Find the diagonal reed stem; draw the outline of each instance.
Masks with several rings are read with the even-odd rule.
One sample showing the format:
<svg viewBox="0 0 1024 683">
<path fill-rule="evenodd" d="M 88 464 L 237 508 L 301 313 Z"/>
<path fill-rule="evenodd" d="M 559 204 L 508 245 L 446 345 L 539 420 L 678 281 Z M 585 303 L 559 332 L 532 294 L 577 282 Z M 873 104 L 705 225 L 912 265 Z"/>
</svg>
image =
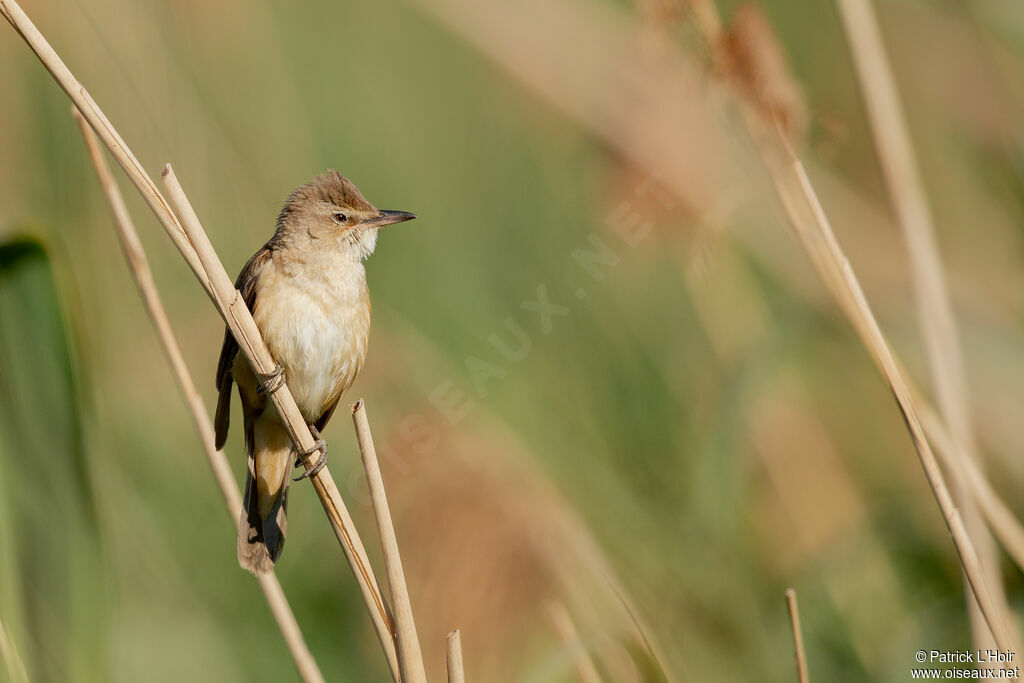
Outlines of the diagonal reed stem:
<svg viewBox="0 0 1024 683">
<path fill-rule="evenodd" d="M 954 502 L 919 419 L 909 386 L 872 312 L 849 262 L 842 250 L 803 166 L 778 129 L 766 134 L 758 130 L 759 124 L 753 121 L 750 127 L 766 167 L 799 239 L 816 271 L 853 327 L 892 391 L 927 479 L 948 529 L 966 576 L 999 649 L 1014 650 L 1005 622 L 988 589 L 975 547 Z"/>
<path fill-rule="evenodd" d="M 788 612 L 794 644 L 794 650 L 796 663 L 798 683 L 807 683 L 809 682 L 806 658 L 802 634 L 797 598 L 795 590 L 791 588 L 786 590 L 785 595 Z"/>
<path fill-rule="evenodd" d="M 18 651 L 5 628 L 2 620 L 0 620 L 0 659 L 4 662 L 8 677 L 11 683 L 29 683 L 28 675 L 23 661 Z"/>
<path fill-rule="evenodd" d="M 755 144 L 762 164 L 768 174 L 798 238 L 815 270 L 856 332 L 892 391 L 927 480 L 948 529 L 965 575 L 988 627 L 1000 649 L 1014 650 L 1014 642 L 1000 609 L 987 585 L 984 569 L 975 546 L 953 499 L 920 421 L 910 387 L 870 308 L 859 282 L 835 235 L 831 225 L 803 165 L 776 121 L 767 121 L 745 100 L 737 98 L 748 133 Z"/>
<path fill-rule="evenodd" d="M 394 612 L 394 621 L 399 663 L 403 683 L 427 683 L 420 645 L 418 639 L 408 590 L 382 476 L 365 409 L 364 401 L 360 399 L 352 407 L 353 420 L 382 546 L 382 550 Z"/>
<path fill-rule="evenodd" d="M 867 303 L 856 277 L 835 237 L 802 164 L 774 123 L 765 119 L 754 104 L 737 92 L 734 99 L 740 111 L 748 134 L 794 229 L 817 274 L 854 329 L 893 393 L 930 487 L 952 538 L 957 555 L 988 624 L 1001 649 L 1011 649 L 1011 639 L 1002 615 L 987 588 L 976 550 L 948 490 L 945 480 L 921 426 L 907 383 Z M 590 111 L 574 105 L 574 93 L 550 86 L 563 74 L 556 69 L 536 69 L 538 62 L 533 55 L 525 56 L 507 41 L 497 40 L 498 31 L 469 10 L 473 3 L 449 0 L 443 3 L 421 3 L 470 42 L 539 92 L 554 105 L 642 167 L 656 172 L 670 167 L 667 160 L 647 154 L 648 148 L 633 143 L 619 131 L 594 125 Z M 686 198 L 692 190 L 687 177 L 679 173 L 665 173 L 664 181 L 677 197 Z M 710 22 L 697 22 L 708 45 L 723 50 L 719 36 L 706 28 Z M 604 18 L 595 13 L 591 18 L 578 11 L 573 18 L 594 19 L 594 26 L 604 26 Z M 627 39 L 629 34 L 621 30 L 617 35 L 609 32 L 604 37 Z M 713 3 L 703 3 L 708 12 L 716 11 Z"/>
<path fill-rule="evenodd" d="M 249 310 L 228 276 L 171 167 L 168 163 L 161 174 L 171 201 L 212 285 L 214 302 L 249 362 L 259 377 L 273 374 L 277 365 L 266 346 Z M 399 668 L 390 613 L 371 568 L 367 554 L 349 513 L 326 465 L 310 478 L 355 577 L 366 604 L 395 681 L 404 681 Z M 318 461 L 312 435 L 289 390 L 286 381 L 279 388 L 269 394 L 298 451 L 313 454 L 304 456 L 303 465 L 309 472 Z"/>
<path fill-rule="evenodd" d="M 923 401 L 919 401 L 921 421 L 938 454 L 957 478 L 965 480 L 973 497 L 994 535 L 1022 572 L 1024 572 L 1024 526 L 994 489 L 981 468 L 967 453 L 966 449 L 949 434 L 945 425 L 933 408 Z"/>
<path fill-rule="evenodd" d="M 214 447 L 214 429 L 200 394 L 189 372 L 163 305 L 144 250 L 121 194 L 103 156 L 97 138 L 77 109 L 72 109 L 83 136 L 89 155 L 114 218 L 114 222 L 122 249 L 145 305 L 191 413 L 206 455 L 225 500 L 233 528 L 241 514 L 242 502 L 226 456 Z M 309 683 L 323 683 L 324 679 L 305 641 L 276 575 L 258 577 L 265 597 L 303 680 Z"/>
<path fill-rule="evenodd" d="M 918 319 L 936 402 L 952 438 L 966 448 L 968 457 L 978 464 L 969 401 L 966 375 L 957 324 L 944 275 L 941 256 L 935 236 L 936 232 L 895 78 L 887 57 L 877 19 L 870 0 L 835 0 L 847 36 L 870 123 L 877 154 L 892 203 L 906 242 Z M 973 499 L 969 483 L 954 475 L 952 479 L 952 495 L 962 512 L 967 527 L 977 547 L 987 583 L 1000 610 L 1009 619 L 1012 611 L 1006 601 L 995 546 Z M 977 648 L 992 647 L 992 641 L 975 602 L 968 594 L 968 608 Z"/>
<path fill-rule="evenodd" d="M 242 350 L 257 372 L 269 375 L 274 366 L 252 317 L 231 282 L 176 180 L 168 173 L 180 209 L 190 221 L 189 234 L 111 123 L 15 0 L 0 0 L 0 12 L 22 37 L 74 104 L 129 177 L 174 243 L 235 335 Z M 359 586 L 394 680 L 400 680 L 389 611 L 373 573 L 361 541 L 328 470 L 324 469 L 311 479 Z M 313 439 L 285 384 L 271 396 L 295 443 L 302 451 L 313 447 Z M 203 260 L 193 245 L 197 242 L 203 247 Z M 313 464 L 308 457 L 304 464 L 309 468 Z"/>
<path fill-rule="evenodd" d="M 594 662 L 581 639 L 578 631 L 565 605 L 560 602 L 553 602 L 547 606 L 545 612 L 562 642 L 572 659 L 577 679 L 581 683 L 602 683 L 602 679 Z"/>
</svg>

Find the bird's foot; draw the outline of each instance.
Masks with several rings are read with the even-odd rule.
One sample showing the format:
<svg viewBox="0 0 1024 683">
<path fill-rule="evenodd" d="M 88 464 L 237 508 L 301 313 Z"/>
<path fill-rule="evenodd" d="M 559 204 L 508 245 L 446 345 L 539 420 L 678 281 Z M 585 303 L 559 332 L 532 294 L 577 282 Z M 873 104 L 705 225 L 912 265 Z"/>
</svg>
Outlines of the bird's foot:
<svg viewBox="0 0 1024 683">
<path fill-rule="evenodd" d="M 272 372 L 266 375 L 260 375 L 261 382 L 257 390 L 257 394 L 265 394 L 270 395 L 277 391 L 285 382 L 285 372 L 283 367 L 279 363 Z"/>
<path fill-rule="evenodd" d="M 309 425 L 310 431 L 315 440 L 314 446 L 307 450 L 299 452 L 295 463 L 296 467 L 301 467 L 305 458 L 309 457 L 318 452 L 320 453 L 320 457 L 314 465 L 293 480 L 297 482 L 316 474 L 326 466 L 327 462 L 327 443 L 322 437 L 319 431 L 315 426 Z"/>
</svg>

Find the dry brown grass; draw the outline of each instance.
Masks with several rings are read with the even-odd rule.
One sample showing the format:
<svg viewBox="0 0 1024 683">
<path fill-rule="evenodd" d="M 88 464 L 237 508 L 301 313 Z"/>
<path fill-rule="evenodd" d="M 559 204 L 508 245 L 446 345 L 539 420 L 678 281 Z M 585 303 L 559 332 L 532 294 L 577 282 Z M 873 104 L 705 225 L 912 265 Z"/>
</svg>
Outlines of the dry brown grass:
<svg viewBox="0 0 1024 683">
<path fill-rule="evenodd" d="M 775 121 L 791 140 L 799 139 L 805 130 L 807 115 L 803 94 L 791 74 L 784 51 L 762 11 L 754 3 L 747 3 L 736 9 L 726 30 L 720 37 L 717 67 L 725 77 L 735 84 L 744 99 L 757 109 L 763 119 Z"/>
</svg>

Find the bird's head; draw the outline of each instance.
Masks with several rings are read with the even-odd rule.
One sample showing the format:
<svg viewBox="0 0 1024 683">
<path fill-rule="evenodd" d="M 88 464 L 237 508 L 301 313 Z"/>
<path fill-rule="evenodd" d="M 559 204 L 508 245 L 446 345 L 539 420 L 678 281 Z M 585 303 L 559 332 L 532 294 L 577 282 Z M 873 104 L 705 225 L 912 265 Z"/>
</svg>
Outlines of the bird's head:
<svg viewBox="0 0 1024 683">
<path fill-rule="evenodd" d="M 376 244 L 377 232 L 385 226 L 417 218 L 414 214 L 405 211 L 379 210 L 368 201 L 353 183 L 336 171 L 331 170 L 315 177 L 313 181 L 296 189 L 290 196 L 278 218 L 277 225 L 278 232 L 289 239 L 322 242 L 325 248 L 337 247 L 351 251 L 354 257 L 364 259 L 372 253 Z"/>
</svg>

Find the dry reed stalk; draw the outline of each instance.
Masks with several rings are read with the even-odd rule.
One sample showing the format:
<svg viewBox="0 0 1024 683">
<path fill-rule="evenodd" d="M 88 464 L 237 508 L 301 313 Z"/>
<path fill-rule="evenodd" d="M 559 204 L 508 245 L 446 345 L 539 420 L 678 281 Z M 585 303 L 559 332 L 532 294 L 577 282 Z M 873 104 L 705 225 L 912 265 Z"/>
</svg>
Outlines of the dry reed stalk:
<svg viewBox="0 0 1024 683">
<path fill-rule="evenodd" d="M 249 310 L 224 268 L 170 164 L 166 164 L 161 174 L 170 199 L 212 285 L 215 304 L 257 375 L 265 377 L 273 374 L 277 365 L 266 346 Z M 395 680 L 406 681 L 401 675 L 395 645 L 391 615 L 372 570 L 367 554 L 349 513 L 326 466 L 309 477 L 354 574 Z M 302 464 L 308 472 L 317 464 L 318 458 L 311 433 L 295 402 L 285 381 L 269 395 L 297 450 L 313 454 L 305 456 Z"/>
<path fill-rule="evenodd" d="M 403 683 L 426 683 L 426 675 L 406 581 L 385 488 L 368 421 L 363 400 L 359 399 L 352 407 L 352 416 L 370 495 L 377 524 L 392 602 L 399 663 Z"/>
<path fill-rule="evenodd" d="M 809 679 L 808 677 L 806 657 L 802 635 L 796 592 L 791 588 L 786 590 L 785 595 L 794 645 L 798 683 L 808 683 Z"/>
<path fill-rule="evenodd" d="M 964 572 L 987 624 L 1001 650 L 1015 650 L 1001 610 L 993 599 L 985 581 L 984 571 L 974 545 L 954 502 L 919 420 L 908 384 L 865 298 L 859 282 L 839 244 L 804 167 L 777 121 L 764 119 L 755 103 L 738 98 L 744 122 L 799 240 L 818 274 L 855 330 L 891 389 L 952 539 Z"/>
<path fill-rule="evenodd" d="M 714 66 L 743 96 L 743 100 L 758 108 L 762 117 L 778 121 L 790 140 L 796 140 L 806 127 L 807 109 L 804 96 L 790 69 L 784 48 L 774 33 L 768 19 L 756 3 L 744 3 L 734 9 L 729 26 L 720 36 Z"/>
<path fill-rule="evenodd" d="M 965 447 L 967 457 L 978 465 L 962 350 L 959 341 L 959 332 L 944 275 L 941 256 L 935 237 L 935 229 L 894 75 L 886 53 L 877 19 L 870 0 L 836 0 L 843 26 L 849 43 L 885 182 L 906 242 L 919 325 L 937 403 L 952 438 Z M 977 547 L 985 576 L 994 601 L 1008 620 L 1013 612 L 1006 601 L 994 543 L 973 501 L 969 483 L 954 476 L 952 483 L 953 498 L 961 510 L 967 528 Z M 968 595 L 968 607 L 977 646 L 983 648 L 993 645 L 975 601 Z"/>
<path fill-rule="evenodd" d="M 114 218 L 114 222 L 124 254 L 179 386 L 184 395 L 212 470 L 224 497 L 232 527 L 236 525 L 242 510 L 242 501 L 226 456 L 214 446 L 214 429 L 199 392 L 189 372 L 163 305 L 144 250 L 121 194 L 105 160 L 95 134 L 76 108 L 73 113 L 83 136 L 89 155 Z M 276 575 L 270 574 L 258 578 L 265 597 L 303 680 L 309 683 L 322 683 L 324 679 L 314 658 L 310 652 Z"/>
<path fill-rule="evenodd" d="M 24 663 L 5 628 L 2 620 L 0 620 L 0 657 L 4 662 L 7 670 L 8 678 L 12 683 L 29 683 L 29 678 Z"/>
<path fill-rule="evenodd" d="M 881 331 L 849 262 L 842 250 L 801 162 L 789 146 L 783 134 L 775 128 L 771 133 L 761 129 L 761 123 L 748 120 L 749 126 L 765 165 L 799 239 L 820 278 L 825 282 L 840 308 L 853 326 L 893 393 L 928 481 L 950 533 L 962 566 L 982 612 L 999 648 L 1005 650 L 1015 650 L 1002 615 L 988 589 L 974 545 L 953 500 L 920 422 L 909 387 L 892 352 Z"/>
<path fill-rule="evenodd" d="M 977 505 L 997 539 L 1022 572 L 1024 570 L 1024 526 L 994 489 L 982 470 L 974 460 L 968 456 L 964 447 L 953 439 L 947 430 L 946 426 L 932 408 L 922 401 L 919 401 L 920 417 L 926 432 L 936 447 L 936 451 L 947 465 L 961 480 L 966 481 Z"/>
<path fill-rule="evenodd" d="M 747 127 L 757 143 L 757 151 L 819 276 L 840 305 L 893 391 L 927 478 L 954 543 L 959 559 L 986 618 L 1002 648 L 1008 647 L 1009 635 L 986 589 L 975 549 L 952 500 L 907 394 L 905 379 L 894 368 L 892 353 L 881 334 L 853 274 L 826 221 L 801 163 L 789 150 L 784 138 L 769 143 L 757 130 L 765 125 L 747 103 L 739 101 Z M 666 165 L 644 156 L 615 134 L 592 124 L 592 117 L 579 112 L 572 92 L 556 91 L 548 86 L 550 81 L 558 77 L 558 69 L 545 68 L 536 74 L 523 67 L 521 56 L 499 40 L 491 40 L 497 33 L 479 17 L 464 12 L 456 14 L 467 6 L 458 2 L 456 7 L 423 5 L 465 38 L 529 85 L 550 99 L 553 105 L 575 119 L 615 148 L 620 149 L 643 167 L 660 171 Z M 679 176 L 666 172 L 663 179 L 677 197 L 688 197 L 691 190 Z M 720 37 L 709 31 L 704 37 L 710 45 L 718 45 Z M 580 26 L 592 17 L 577 14 L 575 25 Z M 785 158 L 784 163 L 772 165 L 771 156 Z M 705 9 L 715 9 L 712 4 L 704 4 Z M 624 39 L 625 33 L 620 31 L 616 37 Z"/>
<path fill-rule="evenodd" d="M 904 379 L 864 297 L 856 278 L 834 236 L 802 165 L 779 130 L 770 130 L 765 134 L 766 122 L 759 116 L 756 104 L 737 98 L 746 127 L 754 141 L 758 154 L 817 273 L 857 332 L 893 392 L 925 474 L 950 533 L 959 559 L 988 624 L 1001 649 L 1013 649 L 1007 628 L 987 589 L 976 551 L 950 495 L 941 471 L 922 430 Z M 576 103 L 569 101 L 575 93 L 552 90 L 548 85 L 559 77 L 558 70 L 545 67 L 539 75 L 525 68 L 516 46 L 511 47 L 497 39 L 497 33 L 470 12 L 462 12 L 457 16 L 448 5 L 455 4 L 458 10 L 467 10 L 467 4 L 448 0 L 440 5 L 423 5 L 514 74 L 545 95 L 558 107 L 645 168 L 659 171 L 670 168 L 670 161 L 658 162 L 638 153 L 613 132 L 591 124 L 594 112 L 584 115 L 577 111 Z M 693 189 L 682 182 L 682 177 L 666 172 L 662 178 L 677 197 L 687 197 Z M 593 17 L 577 12 L 575 24 L 577 28 Z M 719 37 L 710 34 L 703 37 L 712 45 L 719 45 Z M 626 33 L 621 31 L 611 37 L 622 39 Z M 502 15 L 503 27 L 507 25 L 508 15 Z M 672 154 L 662 149 L 662 157 Z M 766 128 L 775 129 L 773 121 Z"/>
<path fill-rule="evenodd" d="M 465 679 L 460 629 L 450 632 L 446 638 L 446 661 L 447 667 L 448 683 L 465 683 Z"/>
<path fill-rule="evenodd" d="M 581 640 L 578 632 L 566 607 L 561 602 L 555 602 L 547 605 L 546 613 L 563 644 L 570 654 L 580 683 L 601 683 L 601 678 L 594 662 Z"/>
<path fill-rule="evenodd" d="M 215 303 L 236 335 L 241 334 L 238 319 L 244 322 L 246 335 L 238 338 L 240 346 L 258 372 L 270 373 L 275 367 L 264 363 L 269 356 L 247 309 L 241 302 L 222 266 L 210 246 L 204 266 L 179 220 L 133 154 L 98 106 L 23 11 L 15 0 L 0 0 L 2 14 L 18 32 L 72 101 L 129 177 L 202 284 L 207 294 Z M 394 679 L 400 681 L 388 609 L 372 572 L 361 541 L 328 471 L 325 467 L 312 481 L 326 511 L 359 586 Z M 303 451 L 313 446 L 313 440 L 285 384 L 272 395 L 281 415 L 287 414 L 293 440 Z M 220 300 L 206 268 L 215 265 L 221 292 L 229 297 Z M 262 351 L 258 360 L 265 364 L 256 365 L 252 353 Z M 209 247 L 209 242 L 196 220 L 195 225 Z M 292 411 L 284 410 L 285 397 Z M 189 213 L 194 219 L 194 213 L 188 205 Z"/>
</svg>

